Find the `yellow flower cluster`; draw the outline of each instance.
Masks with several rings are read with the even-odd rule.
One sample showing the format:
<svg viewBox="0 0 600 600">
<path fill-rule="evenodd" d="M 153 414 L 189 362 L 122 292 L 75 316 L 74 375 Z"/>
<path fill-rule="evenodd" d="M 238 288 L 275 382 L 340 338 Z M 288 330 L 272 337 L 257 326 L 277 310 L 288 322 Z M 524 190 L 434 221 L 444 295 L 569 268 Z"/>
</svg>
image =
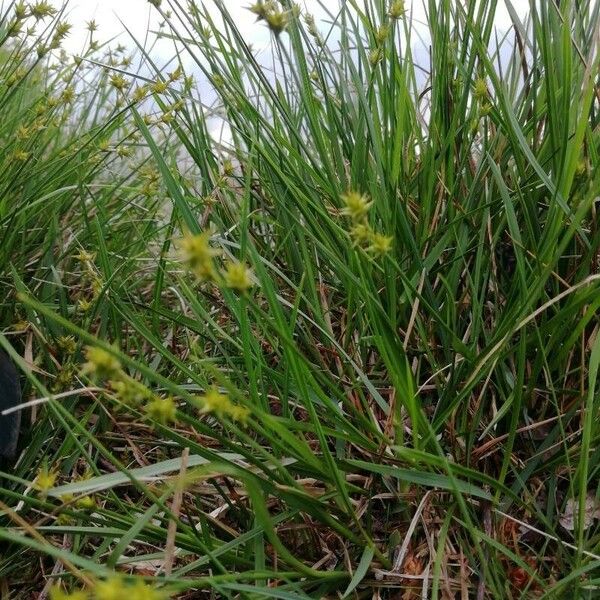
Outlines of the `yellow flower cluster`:
<svg viewBox="0 0 600 600">
<path fill-rule="evenodd" d="M 207 231 L 196 235 L 186 235 L 181 242 L 181 250 L 188 267 L 200 280 L 204 281 L 206 280 L 211 281 L 215 279 L 216 273 L 213 259 L 219 253 L 209 245 L 210 235 Z"/>
<path fill-rule="evenodd" d="M 33 488 L 39 492 L 44 498 L 48 493 L 56 484 L 58 477 L 58 472 L 54 469 L 50 469 L 45 465 L 39 469 L 36 477 L 33 483 Z M 96 507 L 96 502 L 93 496 L 86 495 L 76 498 L 75 505 L 78 509 L 90 511 Z M 60 498 L 65 503 L 73 501 L 73 496 L 66 496 Z M 78 480 L 84 479 L 83 477 Z"/>
<path fill-rule="evenodd" d="M 488 90 L 486 82 L 484 78 L 477 78 L 474 84 L 474 94 L 477 99 L 481 101 L 485 100 L 488 96 Z"/>
<path fill-rule="evenodd" d="M 127 406 L 135 407 L 152 398 L 152 394 L 148 388 L 136 380 L 120 371 L 115 379 L 111 379 L 109 382 L 110 387 L 115 393 L 121 402 Z"/>
<path fill-rule="evenodd" d="M 226 264 L 224 275 L 224 280 L 227 287 L 243 292 L 251 288 L 253 284 L 250 275 L 250 271 L 245 264 L 238 262 L 230 262 Z"/>
<path fill-rule="evenodd" d="M 51 387 L 52 392 L 57 393 L 71 388 L 76 374 L 76 370 L 73 364 L 69 361 L 62 364 L 57 373 Z"/>
<path fill-rule="evenodd" d="M 388 13 L 389 17 L 393 19 L 400 19 L 405 12 L 405 5 L 404 0 L 394 0 L 391 4 Z"/>
<path fill-rule="evenodd" d="M 120 92 L 124 92 L 128 85 L 127 79 L 120 73 L 116 73 L 110 76 L 110 85 Z"/>
<path fill-rule="evenodd" d="M 375 40 L 378 45 L 382 45 L 386 40 L 390 32 L 390 27 L 387 23 L 379 27 L 375 34 Z"/>
<path fill-rule="evenodd" d="M 248 8 L 250 11 L 257 16 L 258 20 L 265 20 L 268 26 L 275 35 L 280 35 L 285 29 L 289 23 L 290 19 L 290 12 L 281 11 L 273 0 L 259 0 Z"/>
<path fill-rule="evenodd" d="M 223 271 L 217 270 L 214 260 L 219 252 L 210 246 L 210 235 L 207 231 L 196 235 L 186 235 L 179 244 L 184 261 L 189 269 L 193 272 L 200 281 L 211 281 L 237 291 L 244 292 L 248 290 L 254 285 L 250 269 L 245 264 L 238 261 L 231 261 L 226 263 Z"/>
<path fill-rule="evenodd" d="M 202 395 L 198 397 L 200 412 L 213 414 L 220 418 L 228 417 L 236 421 L 245 422 L 250 411 L 246 408 L 241 406 L 235 405 L 227 395 L 222 393 L 217 389 L 213 387 L 208 390 Z"/>
<path fill-rule="evenodd" d="M 140 189 L 141 194 L 147 197 L 151 197 L 158 193 L 160 186 L 160 174 L 157 169 L 148 165 L 144 165 L 139 171 L 139 176 L 140 180 L 143 184 Z"/>
<path fill-rule="evenodd" d="M 13 159 L 18 162 L 24 162 L 28 160 L 30 156 L 30 152 L 25 151 L 21 149 L 19 149 L 14 151 L 13 155 Z"/>
<path fill-rule="evenodd" d="M 342 214 L 349 216 L 354 222 L 359 222 L 365 219 L 372 205 L 367 196 L 354 191 L 350 191 L 342 196 L 342 200 L 345 206 L 342 210 Z"/>
<path fill-rule="evenodd" d="M 62 335 L 56 339 L 56 343 L 59 348 L 66 354 L 70 355 L 74 354 L 77 350 L 77 343 L 74 336 L 70 335 Z"/>
<path fill-rule="evenodd" d="M 155 394 L 143 384 L 126 374 L 121 365 L 120 361 L 109 352 L 101 348 L 95 347 L 88 347 L 86 351 L 86 362 L 83 366 L 82 372 L 94 378 L 108 381 L 109 386 L 122 403 L 133 408 L 144 404 L 144 410 L 150 418 L 160 423 L 165 424 L 176 421 L 176 403 L 173 397 L 161 398 Z"/>
<path fill-rule="evenodd" d="M 312 36 L 316 43 L 318 47 L 323 47 L 325 43 L 316 25 L 315 19 L 313 15 L 309 14 L 305 14 L 304 18 L 307 28 L 308 33 Z"/>
<path fill-rule="evenodd" d="M 103 288 L 103 282 L 98 272 L 94 263 L 97 254 L 89 252 L 82 248 L 73 258 L 81 264 L 82 271 L 81 278 L 82 284 L 81 288 L 78 292 L 77 303 L 77 309 L 82 313 L 88 312 L 99 297 Z"/>
<path fill-rule="evenodd" d="M 47 17 L 54 16 L 57 12 L 56 8 L 52 4 L 52 3 L 46 0 L 38 0 L 38 1 L 28 6 L 30 12 L 30 16 L 37 20 L 37 21 L 45 19 Z"/>
<path fill-rule="evenodd" d="M 93 510 L 96 506 L 96 502 L 93 496 L 87 495 L 81 497 L 77 499 L 75 503 L 76 507 L 82 510 L 86 510 L 88 511 Z"/>
<path fill-rule="evenodd" d="M 387 254 L 392 248 L 393 238 L 374 231 L 368 221 L 368 214 L 373 202 L 365 195 L 355 191 L 349 191 L 341 197 L 344 204 L 341 212 L 350 218 L 353 224 L 349 232 L 351 238 L 354 244 L 363 248 L 375 256 L 381 256 Z"/>
<path fill-rule="evenodd" d="M 7 28 L 7 35 L 10 37 L 16 37 L 25 31 L 27 37 L 31 37 L 35 36 L 35 27 L 32 23 L 24 30 L 28 19 L 33 19 L 37 23 L 51 17 L 55 17 L 57 10 L 48 0 L 39 0 L 35 2 L 26 3 L 21 0 L 14 5 L 13 17 Z M 49 44 L 42 43 L 38 43 L 36 47 L 36 52 L 40 58 L 47 54 L 51 50 L 56 50 L 61 48 L 62 41 L 69 35 L 71 29 L 71 25 L 63 21 L 58 21 L 54 28 L 54 32 L 50 40 Z"/>
<path fill-rule="evenodd" d="M 490 93 L 485 79 L 480 77 L 475 80 L 473 87 L 473 91 L 474 97 L 479 106 L 479 117 L 485 117 L 492 111 L 492 105 L 490 102 Z M 475 119 L 472 125 L 472 129 L 474 132 L 477 128 L 478 119 Z"/>
<path fill-rule="evenodd" d="M 88 600 L 89 596 L 85 591 L 81 590 L 77 590 L 70 592 L 64 592 L 60 586 L 57 585 L 52 587 L 49 594 L 50 600 Z"/>
<path fill-rule="evenodd" d="M 166 398 L 163 398 L 156 396 L 153 400 L 146 405 L 146 412 L 152 419 L 164 425 L 165 424 L 176 421 L 176 413 L 177 407 L 174 398 L 170 396 Z"/>
<path fill-rule="evenodd" d="M 45 465 L 39 469 L 37 476 L 34 482 L 34 487 L 40 492 L 44 495 L 48 493 L 49 490 L 53 488 L 56 482 L 58 475 L 56 471 L 48 469 L 49 468 Z"/>
<path fill-rule="evenodd" d="M 97 347 L 88 347 L 86 351 L 86 362 L 83 366 L 83 372 L 96 378 L 101 379 L 108 379 L 117 375 L 121 372 L 121 365 L 118 359 L 104 349 Z"/>
<path fill-rule="evenodd" d="M 76 590 L 69 592 L 64 592 L 60 585 L 53 586 L 50 591 L 50 600 L 166 600 L 169 595 L 162 590 L 158 590 L 141 580 L 138 580 L 130 586 L 124 579 L 118 576 L 114 576 L 102 581 L 97 581 L 91 590 Z"/>
</svg>

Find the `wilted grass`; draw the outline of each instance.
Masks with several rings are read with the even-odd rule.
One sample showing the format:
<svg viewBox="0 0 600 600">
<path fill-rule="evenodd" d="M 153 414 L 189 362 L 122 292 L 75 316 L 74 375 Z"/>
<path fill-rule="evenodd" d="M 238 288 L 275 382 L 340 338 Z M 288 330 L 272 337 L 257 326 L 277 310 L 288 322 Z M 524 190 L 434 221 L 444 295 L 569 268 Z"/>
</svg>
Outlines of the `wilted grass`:
<svg viewBox="0 0 600 600">
<path fill-rule="evenodd" d="M 600 357 L 597 210 L 600 6 L 592 1 L 532 3 L 530 17 L 503 33 L 495 30 L 496 1 L 427 3 L 427 55 L 416 50 L 421 34 L 407 4 L 374 0 L 320 6 L 329 16 L 322 22 L 287 3 L 257 3 L 252 10 L 272 32 L 272 53 L 257 55 L 242 37 L 224 2 L 210 3 L 153 2 L 175 47 L 172 68 L 159 69 L 151 52 L 139 46 L 140 75 L 107 54 L 48 73 L 42 61 L 11 89 L 3 78 L 0 100 L 13 117 L 4 119 L 0 208 L 0 276 L 7 291 L 2 301 L 0 345 L 10 350 L 27 378 L 26 399 L 47 398 L 34 407 L 18 463 L 5 474 L 2 493 L 4 557 L 0 570 L 14 599 L 55 583 L 102 600 L 102 579 L 124 596 L 151 598 L 149 588 L 182 597 L 313 598 L 361 597 L 414 598 L 596 597 L 599 582 L 597 372 Z M 46 125 L 26 146 L 15 145 L 14 129 L 63 88 L 63 79 L 76 80 L 75 108 L 44 117 Z M 6 44 L 5 71 L 30 54 Z M 178 64 L 182 61 L 212 86 L 200 89 Z M 215 111 L 225 120 L 226 139 L 213 139 Z"/>
</svg>

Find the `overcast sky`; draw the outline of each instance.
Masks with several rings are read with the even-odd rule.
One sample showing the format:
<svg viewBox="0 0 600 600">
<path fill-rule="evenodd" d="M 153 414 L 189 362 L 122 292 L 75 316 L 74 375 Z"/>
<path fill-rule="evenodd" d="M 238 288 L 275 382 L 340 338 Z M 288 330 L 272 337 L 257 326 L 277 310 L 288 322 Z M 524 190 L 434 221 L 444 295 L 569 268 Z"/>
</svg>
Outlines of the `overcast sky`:
<svg viewBox="0 0 600 600">
<path fill-rule="evenodd" d="M 138 40 L 143 40 L 148 28 L 155 29 L 159 21 L 156 12 L 147 0 L 71 0 L 68 5 L 69 20 L 74 26 L 72 34 L 65 45 L 68 51 L 75 53 L 79 52 L 83 46 L 86 37 L 85 22 L 94 19 L 99 25 L 98 39 L 102 41 L 121 34 L 119 42 L 128 44 L 128 34 L 122 34 L 123 30 L 122 22 Z M 269 40 L 265 26 L 255 23 L 255 17 L 245 8 L 253 2 L 249 0 L 224 0 L 224 3 L 230 11 L 246 39 L 259 45 Z M 498 29 L 506 29 L 511 22 L 503 0 L 499 1 L 497 16 Z M 414 19 L 423 21 L 424 11 L 422 0 L 412 2 Z M 316 0 L 305 0 L 301 3 L 310 12 L 319 13 Z M 513 0 L 519 13 L 524 14 L 528 3 L 523 0 Z M 338 5 L 338 0 L 330 0 L 332 9 Z M 56 6 L 62 6 L 62 0 L 52 0 Z M 407 7 L 411 4 L 408 0 Z"/>
<path fill-rule="evenodd" d="M 98 31 L 95 35 L 96 40 L 102 42 L 115 38 L 115 42 L 134 47 L 131 37 L 124 31 L 126 27 L 135 39 L 142 43 L 148 31 L 157 31 L 160 20 L 158 13 L 146 0 L 69 0 L 67 10 L 67 19 L 74 27 L 64 46 L 67 52 L 77 55 L 85 48 L 89 33 L 86 29 L 86 22 L 93 20 L 98 24 Z M 269 31 L 262 23 L 257 23 L 255 16 L 245 8 L 255 0 L 223 0 L 245 39 L 254 46 L 259 55 L 268 55 L 271 42 Z M 168 63 L 174 54 L 171 40 L 164 40 L 152 48 L 152 57 L 158 63 Z M 406 4 L 412 12 L 414 23 L 426 41 L 425 25 L 421 28 L 417 25 L 424 22 L 425 14 L 423 0 L 407 0 Z M 497 12 L 497 25 L 499 30 L 508 30 L 511 21 L 503 0 L 499 0 Z M 318 19 L 325 16 L 315 0 L 300 0 L 301 5 Z M 215 137 L 223 139 L 222 121 L 213 119 L 210 126 Z M 180 57 L 187 72 L 194 72 L 194 66 L 190 59 L 184 55 Z M 525 14 L 528 3 L 524 0 L 513 0 L 514 4 L 520 7 L 518 11 L 521 15 Z M 425 48 L 417 46 L 413 50 L 416 59 L 422 51 L 426 61 L 428 54 Z M 341 0 L 325 0 L 333 13 Z M 63 0 L 51 0 L 58 8 L 64 4 Z M 211 92 L 204 92 L 209 94 L 209 98 L 203 99 L 210 104 Z M 208 7 L 212 0 L 204 0 Z"/>
</svg>

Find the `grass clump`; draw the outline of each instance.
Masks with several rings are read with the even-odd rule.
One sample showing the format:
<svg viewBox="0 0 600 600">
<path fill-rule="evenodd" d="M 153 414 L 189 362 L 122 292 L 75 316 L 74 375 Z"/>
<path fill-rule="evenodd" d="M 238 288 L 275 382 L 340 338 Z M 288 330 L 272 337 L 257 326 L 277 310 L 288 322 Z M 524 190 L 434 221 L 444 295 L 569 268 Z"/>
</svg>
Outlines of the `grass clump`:
<svg viewBox="0 0 600 600">
<path fill-rule="evenodd" d="M 598 542 L 598 299 L 598 81 L 600 6 L 592 1 L 532 3 L 526 20 L 513 11 L 510 31 L 495 30 L 496 2 L 428 2 L 424 26 L 412 18 L 409 3 L 371 0 L 320 5 L 322 20 L 287 2 L 257 2 L 249 10 L 272 31 L 268 52 L 256 53 L 246 42 L 225 3 L 150 2 L 165 24 L 160 35 L 173 41 L 175 60 L 159 68 L 152 51 L 138 44 L 137 72 L 123 70 L 114 53 L 50 70 L 54 62 L 35 62 L 13 92 L 1 91 L 14 117 L 4 121 L 7 174 L 0 202 L 0 276 L 9 291 L 0 305 L 1 342 L 27 375 L 27 398 L 37 399 L 18 463 L 6 473 L 0 497 L 5 525 L 0 537 L 10 550 L 0 569 L 19 593 L 53 588 L 56 598 L 97 597 L 116 580 L 130 598 L 138 587 L 148 596 L 249 598 L 422 597 L 445 598 L 594 597 L 600 581 Z M 47 120 L 38 137 L 18 146 L 9 125 L 35 123 L 37 106 L 87 64 L 71 98 L 80 108 Z M 14 74 L 18 63 L 8 37 L 3 68 Z M 31 491 L 42 472 L 55 478 L 41 494 Z M 61 22 L 56 14 L 53 18 L 50 46 Z M 216 117 L 226 136 L 214 137 Z"/>
</svg>

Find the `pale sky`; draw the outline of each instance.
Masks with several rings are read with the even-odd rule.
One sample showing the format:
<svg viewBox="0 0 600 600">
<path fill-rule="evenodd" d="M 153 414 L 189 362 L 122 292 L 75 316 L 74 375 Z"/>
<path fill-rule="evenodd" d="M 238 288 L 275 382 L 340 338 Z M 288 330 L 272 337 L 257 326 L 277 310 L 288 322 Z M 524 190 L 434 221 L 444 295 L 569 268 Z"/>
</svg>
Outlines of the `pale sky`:
<svg viewBox="0 0 600 600">
<path fill-rule="evenodd" d="M 86 46 L 89 34 L 85 24 L 92 19 L 98 24 L 98 31 L 94 34 L 97 41 L 103 42 L 116 37 L 112 46 L 119 43 L 131 48 L 135 46 L 125 28 L 129 29 L 130 33 L 142 45 L 148 32 L 157 31 L 160 18 L 155 8 L 149 4 L 148 0 L 69 0 L 67 8 L 67 19 L 73 26 L 73 30 L 63 45 L 67 52 L 78 56 Z M 272 42 L 269 31 L 264 24 L 256 22 L 256 17 L 246 9 L 255 0 L 222 0 L 234 19 L 235 23 L 246 40 L 253 45 L 260 55 L 263 49 L 268 56 L 268 50 Z M 425 13 L 423 0 L 407 0 L 406 4 L 412 15 L 415 28 L 426 41 L 428 37 L 424 23 Z M 175 54 L 173 50 L 173 42 L 169 40 L 161 40 L 157 45 L 153 46 L 151 54 L 156 63 L 167 63 Z M 499 0 L 497 12 L 497 25 L 499 30 L 506 30 L 510 27 L 511 21 L 503 0 Z M 316 0 L 300 0 L 301 6 L 314 15 L 318 23 L 325 15 Z M 211 126 L 215 137 L 222 139 L 226 132 L 221 129 L 222 123 L 213 119 Z M 184 52 L 180 57 L 186 71 L 194 72 L 194 65 Z M 522 16 L 526 14 L 528 2 L 521 0 L 513 0 L 514 4 L 520 7 L 517 12 Z M 334 14 L 341 0 L 323 0 Z M 422 52 L 427 56 L 427 50 L 414 47 L 415 56 Z M 64 4 L 63 0 L 50 0 L 59 8 Z M 322 24 L 321 30 L 325 33 L 328 25 Z M 210 6 L 212 0 L 204 0 L 205 5 Z M 215 16 L 219 12 L 215 7 Z M 153 40 L 152 33 L 149 40 Z"/>
<path fill-rule="evenodd" d="M 147 0 L 71 0 L 68 5 L 69 22 L 73 24 L 73 30 L 65 45 L 68 52 L 77 53 L 82 49 L 87 33 L 83 24 L 92 18 L 100 25 L 97 37 L 101 42 L 123 33 L 122 22 L 138 40 L 143 40 L 149 27 L 156 30 L 159 20 L 156 12 Z M 246 8 L 253 0 L 224 0 L 225 5 L 233 16 L 241 32 L 249 41 L 259 45 L 268 43 L 269 36 L 265 26 L 255 22 L 255 18 Z M 510 24 L 510 19 L 503 1 L 501 0 L 498 6 L 497 17 L 498 29 L 507 29 Z M 423 0 L 416 0 L 412 3 L 414 17 L 417 22 L 424 19 Z M 304 0 L 301 4 L 318 17 L 320 12 L 316 0 Z M 528 2 L 516 0 L 517 12 L 525 14 Z M 128 45 L 130 41 L 126 33 L 119 38 L 120 43 Z M 332 12 L 339 5 L 338 0 L 330 0 Z M 58 7 L 63 4 L 63 0 L 51 0 Z M 412 4 L 407 1 L 407 7 Z"/>
</svg>

